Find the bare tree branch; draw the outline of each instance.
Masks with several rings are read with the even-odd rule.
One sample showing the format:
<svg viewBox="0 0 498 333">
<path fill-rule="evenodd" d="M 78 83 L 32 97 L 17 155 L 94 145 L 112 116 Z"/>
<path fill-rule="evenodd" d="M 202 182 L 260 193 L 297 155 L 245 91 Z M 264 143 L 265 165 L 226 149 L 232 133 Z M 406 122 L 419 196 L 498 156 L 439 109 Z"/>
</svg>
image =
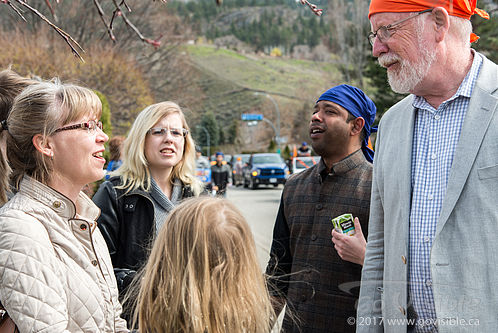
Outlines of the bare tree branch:
<svg viewBox="0 0 498 333">
<path fill-rule="evenodd" d="M 23 0 L 14 0 L 28 9 L 49 25 L 52 28 L 62 37 L 69 46 L 74 54 L 84 63 L 84 60 L 76 49 L 73 44 L 78 48 L 79 48 L 81 52 L 85 52 L 83 49 L 70 35 L 47 19 L 43 14 L 36 9 L 32 7 Z"/>
<path fill-rule="evenodd" d="M 111 20 L 108 24 L 107 21 L 106 16 L 99 0 L 93 0 L 93 4 L 97 11 L 100 17 L 102 22 L 106 28 L 110 39 L 116 42 L 116 38 L 113 32 L 113 23 L 116 16 L 121 16 L 125 24 L 134 31 L 134 32 L 142 41 L 151 45 L 157 49 L 161 44 L 160 40 L 162 35 L 158 38 L 152 39 L 144 37 L 140 31 L 127 17 L 121 8 L 123 6 L 128 12 L 132 11 L 126 2 L 126 0 L 121 0 L 119 4 L 117 0 L 113 0 L 115 9 L 112 16 Z M 39 11 L 35 8 L 29 5 L 26 0 L 0 0 L 0 4 L 5 4 L 12 8 L 26 23 L 27 21 L 23 15 L 22 10 L 12 3 L 14 1 L 26 8 L 37 16 L 59 34 L 69 46 L 73 54 L 78 57 L 82 61 L 84 61 L 79 52 L 85 52 L 83 48 L 65 31 L 53 23 Z M 58 19 L 54 8 L 49 0 L 44 0 L 45 4 L 53 17 L 56 23 Z M 158 0 L 162 3 L 166 4 L 168 0 Z M 60 2 L 60 0 L 55 0 L 56 4 Z"/>
<path fill-rule="evenodd" d="M 117 0 L 113 0 L 113 4 L 114 3 L 116 8 L 114 12 L 113 11 L 113 16 L 111 21 L 111 25 L 113 21 L 115 16 L 121 16 L 126 25 L 132 29 L 136 34 L 139 38 L 141 40 L 155 47 L 155 48 L 159 47 L 161 43 L 160 40 L 161 36 L 155 40 L 149 39 L 150 38 L 145 38 L 136 26 L 132 23 L 129 20 L 126 15 L 121 9 L 121 5 L 124 5 L 128 11 L 129 12 L 131 12 L 131 9 L 127 4 L 125 0 L 121 0 L 121 4 L 118 4 Z M 112 25 L 111 28 L 112 30 Z"/>
<path fill-rule="evenodd" d="M 306 0 L 300 0 L 301 4 L 306 4 L 317 16 L 321 16 L 323 12 L 323 9 L 319 9 L 315 4 L 313 4 Z"/>
<path fill-rule="evenodd" d="M 9 5 L 26 23 L 27 21 L 22 14 L 20 9 L 14 5 L 11 1 L 7 0 L 0 0 L 0 2 Z"/>
<path fill-rule="evenodd" d="M 105 16 L 105 14 L 98 0 L 93 0 L 95 6 L 103 23 L 106 28 L 110 38 L 114 43 L 116 40 L 112 28 L 112 20 L 110 24 L 107 23 Z"/>
<path fill-rule="evenodd" d="M 52 15 L 52 16 L 57 23 L 57 17 L 53 8 L 49 0 L 45 0 L 45 2 L 50 11 Z"/>
</svg>

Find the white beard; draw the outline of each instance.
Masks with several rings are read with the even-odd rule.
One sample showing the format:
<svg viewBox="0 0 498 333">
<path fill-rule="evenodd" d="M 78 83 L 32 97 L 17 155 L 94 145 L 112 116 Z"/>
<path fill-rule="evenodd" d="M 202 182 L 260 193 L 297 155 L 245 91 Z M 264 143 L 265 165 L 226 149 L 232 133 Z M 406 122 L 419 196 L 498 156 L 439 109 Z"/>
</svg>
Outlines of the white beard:
<svg viewBox="0 0 498 333">
<path fill-rule="evenodd" d="M 399 93 L 403 94 L 412 92 L 417 85 L 425 78 L 436 58 L 436 52 L 428 48 L 425 43 L 422 42 L 421 38 L 418 38 L 418 43 L 417 47 L 419 52 L 418 60 L 415 64 L 405 59 L 402 59 L 399 55 L 392 53 L 381 55 L 378 59 L 381 66 L 385 67 L 385 65 L 397 61 L 401 69 L 395 71 L 392 70 L 387 72 L 388 76 L 388 81 L 393 91 Z"/>
</svg>

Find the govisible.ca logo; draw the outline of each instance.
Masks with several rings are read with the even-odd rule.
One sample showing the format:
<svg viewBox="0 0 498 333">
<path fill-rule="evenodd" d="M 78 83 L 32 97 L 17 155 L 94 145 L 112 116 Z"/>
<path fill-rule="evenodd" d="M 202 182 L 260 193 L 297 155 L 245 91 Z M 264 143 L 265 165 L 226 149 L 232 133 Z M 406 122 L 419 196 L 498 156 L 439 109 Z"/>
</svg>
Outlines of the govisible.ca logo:
<svg viewBox="0 0 498 333">
<path fill-rule="evenodd" d="M 383 317 L 363 317 L 359 316 L 358 318 L 352 317 L 347 318 L 347 323 L 352 326 L 354 325 L 361 326 L 414 326 L 415 324 L 420 327 L 463 326 L 461 327 L 470 326 L 480 326 L 479 318 L 474 318 L 468 319 L 455 317 L 451 318 L 429 318 L 425 319 L 403 318 L 388 318 L 384 319 Z"/>
</svg>

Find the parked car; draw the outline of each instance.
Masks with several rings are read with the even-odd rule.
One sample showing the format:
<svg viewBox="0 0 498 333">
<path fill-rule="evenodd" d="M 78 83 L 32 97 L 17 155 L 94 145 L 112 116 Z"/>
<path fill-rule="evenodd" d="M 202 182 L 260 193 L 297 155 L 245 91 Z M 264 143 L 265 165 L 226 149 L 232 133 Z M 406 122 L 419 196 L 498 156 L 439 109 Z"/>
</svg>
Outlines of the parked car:
<svg viewBox="0 0 498 333">
<path fill-rule="evenodd" d="M 256 154 L 252 154 L 247 164 L 244 168 L 243 175 L 244 173 L 244 187 L 248 187 L 255 189 L 261 184 L 268 185 L 272 185 L 276 187 L 280 184 L 285 184 L 286 181 L 290 174 L 289 170 L 285 162 L 279 154 L 273 153 L 258 153 Z"/>
<path fill-rule="evenodd" d="M 209 184 L 211 181 L 211 166 L 207 158 L 203 157 L 202 158 L 202 159 L 197 160 L 196 163 L 196 168 L 195 173 L 196 171 L 196 176 L 205 184 Z"/>
<path fill-rule="evenodd" d="M 243 185 L 244 181 L 243 169 L 244 167 L 248 162 L 250 158 L 251 154 L 236 154 L 232 156 L 230 164 L 232 165 L 232 181 L 235 186 Z M 240 156 L 241 160 L 240 163 L 237 163 L 237 160 Z"/>
<path fill-rule="evenodd" d="M 297 156 L 299 157 L 294 157 L 292 160 L 292 174 L 298 173 L 318 163 L 321 157 L 317 156 Z"/>
</svg>

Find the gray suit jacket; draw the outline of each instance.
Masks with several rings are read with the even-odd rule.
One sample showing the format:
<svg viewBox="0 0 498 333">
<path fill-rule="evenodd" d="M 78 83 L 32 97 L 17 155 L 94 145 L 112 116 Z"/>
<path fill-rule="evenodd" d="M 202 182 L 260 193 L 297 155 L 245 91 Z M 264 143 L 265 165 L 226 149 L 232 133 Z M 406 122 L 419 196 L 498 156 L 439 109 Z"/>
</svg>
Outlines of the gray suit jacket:
<svg viewBox="0 0 498 333">
<path fill-rule="evenodd" d="M 484 60 L 472 95 L 455 154 L 430 256 L 430 262 L 436 311 L 439 322 L 439 332 L 496 332 L 498 328 L 498 66 L 476 52 Z M 410 95 L 391 108 L 382 118 L 377 137 L 367 250 L 363 269 L 357 321 L 357 332 L 406 332 L 409 229 L 409 220 L 411 197 L 411 158 L 415 113 L 412 106 L 413 95 Z"/>
</svg>

